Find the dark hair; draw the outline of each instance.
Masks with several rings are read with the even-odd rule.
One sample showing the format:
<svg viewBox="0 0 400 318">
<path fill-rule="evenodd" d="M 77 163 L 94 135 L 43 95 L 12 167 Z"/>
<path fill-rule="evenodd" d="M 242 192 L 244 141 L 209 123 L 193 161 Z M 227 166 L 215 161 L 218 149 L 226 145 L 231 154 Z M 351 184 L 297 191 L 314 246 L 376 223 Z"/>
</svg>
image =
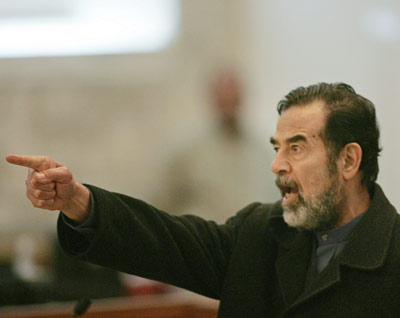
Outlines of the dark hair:
<svg viewBox="0 0 400 318">
<path fill-rule="evenodd" d="M 324 142 L 331 151 L 336 160 L 340 152 L 346 144 L 353 142 L 358 143 L 362 149 L 362 160 L 360 166 L 360 171 L 362 171 L 362 184 L 366 186 L 371 190 L 379 172 L 378 159 L 379 153 L 381 149 L 379 145 L 379 129 L 376 117 L 374 104 L 367 99 L 356 93 L 352 87 L 343 83 L 320 83 L 306 87 L 298 87 L 290 92 L 279 102 L 277 107 L 279 115 L 292 106 L 305 106 L 315 101 L 322 101 L 328 112 L 325 128 L 321 135 Z"/>
</svg>

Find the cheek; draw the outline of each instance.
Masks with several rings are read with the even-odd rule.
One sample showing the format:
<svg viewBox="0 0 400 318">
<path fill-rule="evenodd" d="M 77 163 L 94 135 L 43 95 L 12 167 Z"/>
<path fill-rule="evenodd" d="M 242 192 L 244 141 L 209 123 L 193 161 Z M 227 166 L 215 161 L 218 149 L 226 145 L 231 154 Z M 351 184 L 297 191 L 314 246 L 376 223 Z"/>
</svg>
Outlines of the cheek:
<svg viewBox="0 0 400 318">
<path fill-rule="evenodd" d="M 328 181 L 326 169 L 322 169 L 319 167 L 314 166 L 309 169 L 303 171 L 302 176 L 299 180 L 299 184 L 304 194 L 312 195 L 316 195 L 320 193 L 325 187 Z"/>
</svg>

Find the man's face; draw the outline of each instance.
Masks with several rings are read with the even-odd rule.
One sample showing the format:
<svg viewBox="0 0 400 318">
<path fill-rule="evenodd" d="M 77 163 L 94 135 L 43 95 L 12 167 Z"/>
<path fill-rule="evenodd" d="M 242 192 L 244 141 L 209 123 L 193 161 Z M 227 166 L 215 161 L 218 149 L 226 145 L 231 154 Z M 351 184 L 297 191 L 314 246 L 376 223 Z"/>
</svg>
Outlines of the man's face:
<svg viewBox="0 0 400 318">
<path fill-rule="evenodd" d="M 305 106 L 294 106 L 283 112 L 279 119 L 275 136 L 271 140 L 277 155 L 270 167 L 276 176 L 276 182 L 281 191 L 283 199 L 282 204 L 284 211 L 284 219 L 288 225 L 298 228 L 319 230 L 333 228 L 339 220 L 342 197 L 340 182 L 335 160 L 329 157 L 329 153 L 321 137 L 321 133 L 325 125 L 327 113 L 321 101 L 317 101 Z"/>
</svg>

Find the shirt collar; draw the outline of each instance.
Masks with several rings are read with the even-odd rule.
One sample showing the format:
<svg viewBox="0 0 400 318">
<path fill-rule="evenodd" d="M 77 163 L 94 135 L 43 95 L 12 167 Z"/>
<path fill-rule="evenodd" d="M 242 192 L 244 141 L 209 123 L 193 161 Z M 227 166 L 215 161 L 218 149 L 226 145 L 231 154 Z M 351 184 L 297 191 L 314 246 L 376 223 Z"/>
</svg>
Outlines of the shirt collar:
<svg viewBox="0 0 400 318">
<path fill-rule="evenodd" d="M 318 246 L 321 246 L 333 244 L 338 244 L 346 240 L 348 236 L 352 231 L 362 217 L 365 213 L 365 211 L 346 224 L 334 229 L 326 231 L 313 231 L 314 234 L 317 239 L 318 243 Z"/>
</svg>

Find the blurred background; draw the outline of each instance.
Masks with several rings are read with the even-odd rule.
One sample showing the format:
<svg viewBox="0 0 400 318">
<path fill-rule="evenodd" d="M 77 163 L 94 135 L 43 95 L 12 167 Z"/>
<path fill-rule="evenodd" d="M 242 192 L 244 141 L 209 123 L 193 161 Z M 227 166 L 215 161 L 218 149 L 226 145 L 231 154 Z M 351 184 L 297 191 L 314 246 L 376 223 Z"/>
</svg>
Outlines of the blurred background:
<svg viewBox="0 0 400 318">
<path fill-rule="evenodd" d="M 279 198 L 269 168 L 273 155 L 268 140 L 274 134 L 277 117 L 276 104 L 290 89 L 319 82 L 346 82 L 375 103 L 381 131 L 380 183 L 393 204 L 400 208 L 400 198 L 395 195 L 395 181 L 400 175 L 400 169 L 396 162 L 400 113 L 396 93 L 400 86 L 400 2 L 392 0 L 222 0 L 218 1 L 172 0 L 51 0 L 1 0 L 0 5 L 0 152 L 3 158 L 10 153 L 48 155 L 68 166 L 77 180 L 147 200 L 160 208 L 176 214 L 192 213 L 221 222 L 251 201 L 272 201 Z M 57 213 L 36 210 L 25 197 L 25 169 L 7 165 L 4 159 L 0 163 L 0 290 L 8 290 L 0 295 L 0 304 L 33 302 L 76 297 L 77 281 L 87 280 L 89 286 L 100 277 L 111 277 L 96 289 L 99 297 L 126 294 L 133 278 L 123 278 L 117 273 L 104 273 L 102 269 L 67 263 L 60 256 L 55 239 Z M 65 286 L 58 296 L 48 285 Z M 65 280 L 71 275 L 70 288 Z M 95 293 L 88 287 L 88 293 L 93 297 Z"/>
</svg>

